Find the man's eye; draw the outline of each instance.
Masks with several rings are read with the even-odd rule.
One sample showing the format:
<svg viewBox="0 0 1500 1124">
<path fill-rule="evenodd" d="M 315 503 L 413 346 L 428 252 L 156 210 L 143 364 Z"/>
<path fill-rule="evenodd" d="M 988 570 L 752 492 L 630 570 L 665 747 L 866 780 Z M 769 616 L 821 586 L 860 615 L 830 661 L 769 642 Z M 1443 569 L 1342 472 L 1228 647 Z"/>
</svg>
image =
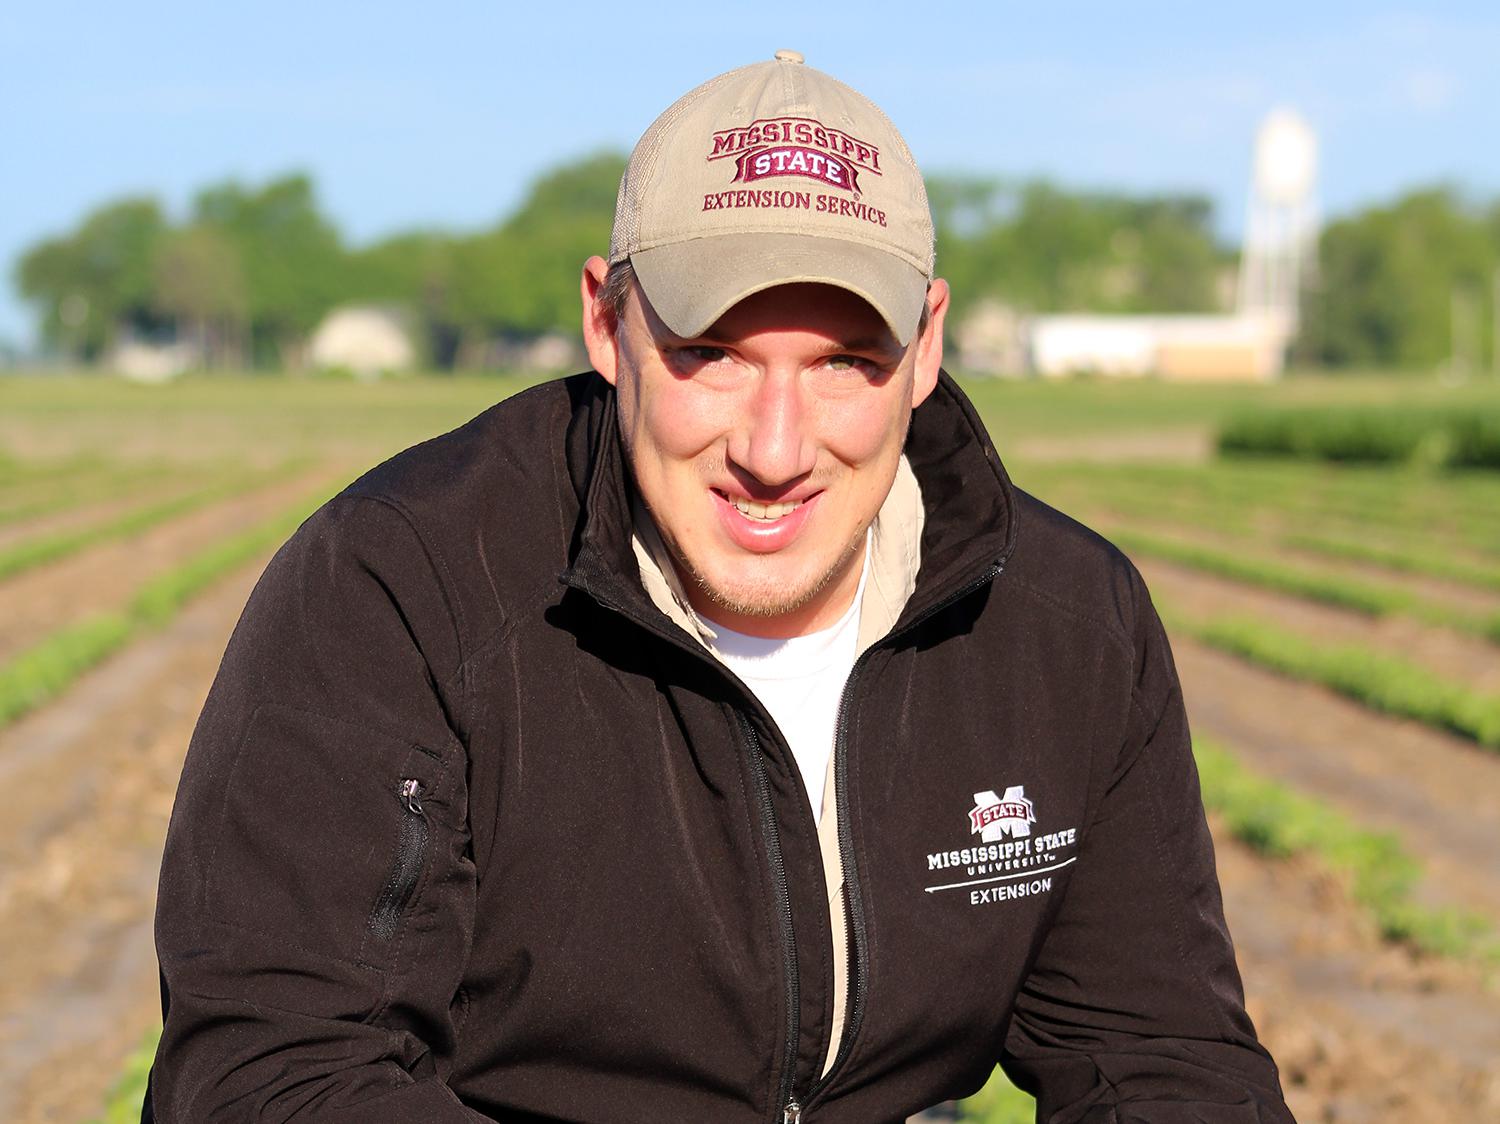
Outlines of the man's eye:
<svg viewBox="0 0 1500 1124">
<path fill-rule="evenodd" d="M 700 362 L 707 363 L 716 362 L 725 358 L 726 353 L 723 349 L 709 346 L 690 346 L 683 349 L 687 356 Z"/>
<path fill-rule="evenodd" d="M 827 366 L 837 371 L 860 371 L 868 369 L 871 365 L 868 361 L 855 356 L 845 355 L 835 355 L 828 358 L 825 362 Z"/>
</svg>

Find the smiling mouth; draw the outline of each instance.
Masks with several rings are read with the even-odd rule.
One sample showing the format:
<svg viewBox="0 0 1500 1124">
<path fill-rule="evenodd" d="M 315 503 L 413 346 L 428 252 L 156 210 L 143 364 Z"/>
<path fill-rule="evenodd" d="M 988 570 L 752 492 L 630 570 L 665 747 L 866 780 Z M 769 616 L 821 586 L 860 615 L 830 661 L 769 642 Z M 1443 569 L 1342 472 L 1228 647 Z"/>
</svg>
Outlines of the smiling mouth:
<svg viewBox="0 0 1500 1124">
<path fill-rule="evenodd" d="M 802 501 L 762 503 L 743 496 L 731 496 L 721 490 L 714 490 L 743 515 L 752 520 L 769 523 L 785 517 L 802 505 Z"/>
</svg>

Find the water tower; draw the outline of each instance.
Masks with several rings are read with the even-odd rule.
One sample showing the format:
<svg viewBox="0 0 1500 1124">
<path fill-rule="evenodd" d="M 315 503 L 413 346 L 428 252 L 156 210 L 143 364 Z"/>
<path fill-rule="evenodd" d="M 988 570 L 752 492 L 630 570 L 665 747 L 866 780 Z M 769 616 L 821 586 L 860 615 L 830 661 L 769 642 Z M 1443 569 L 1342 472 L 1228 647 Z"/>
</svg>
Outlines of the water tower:
<svg viewBox="0 0 1500 1124">
<path fill-rule="evenodd" d="M 1256 134 L 1252 191 L 1239 276 L 1238 313 L 1270 321 L 1286 340 L 1296 330 L 1301 287 L 1314 260 L 1317 219 L 1315 196 L 1317 161 L 1317 137 L 1306 121 L 1290 109 L 1275 109 L 1264 119 Z"/>
</svg>

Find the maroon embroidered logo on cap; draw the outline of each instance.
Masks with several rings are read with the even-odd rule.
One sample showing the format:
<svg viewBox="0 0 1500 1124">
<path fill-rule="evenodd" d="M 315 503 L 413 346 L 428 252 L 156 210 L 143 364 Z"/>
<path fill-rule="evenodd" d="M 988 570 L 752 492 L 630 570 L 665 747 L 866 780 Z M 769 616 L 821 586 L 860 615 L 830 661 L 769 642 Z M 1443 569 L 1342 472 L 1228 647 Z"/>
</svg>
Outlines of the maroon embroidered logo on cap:
<svg viewBox="0 0 1500 1124">
<path fill-rule="evenodd" d="M 731 182 L 750 183 L 776 176 L 794 176 L 812 179 L 860 196 L 859 176 L 861 169 L 881 176 L 879 148 L 843 131 L 806 118 L 759 119 L 751 124 L 714 133 L 708 161 L 732 159 L 736 170 Z"/>
</svg>

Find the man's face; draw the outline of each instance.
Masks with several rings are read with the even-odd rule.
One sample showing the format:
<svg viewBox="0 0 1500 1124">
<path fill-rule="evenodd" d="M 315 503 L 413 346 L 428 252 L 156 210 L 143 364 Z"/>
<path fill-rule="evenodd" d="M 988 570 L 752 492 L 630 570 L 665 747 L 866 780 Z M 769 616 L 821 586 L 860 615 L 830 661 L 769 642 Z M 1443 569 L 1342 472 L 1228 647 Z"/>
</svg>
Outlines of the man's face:
<svg viewBox="0 0 1500 1124">
<path fill-rule="evenodd" d="M 793 284 L 767 289 L 740 302 L 697 339 L 678 338 L 658 318 L 636 285 L 618 322 L 586 329 L 595 366 L 617 387 L 622 433 L 636 485 L 670 550 L 694 607 L 707 618 L 737 630 L 765 636 L 797 636 L 833 624 L 850 602 L 859 580 L 865 534 L 891 488 L 913 408 L 926 398 L 936 381 L 946 287 L 937 282 L 935 315 L 926 332 L 903 349 L 870 304 L 844 290 L 825 285 Z"/>
</svg>

